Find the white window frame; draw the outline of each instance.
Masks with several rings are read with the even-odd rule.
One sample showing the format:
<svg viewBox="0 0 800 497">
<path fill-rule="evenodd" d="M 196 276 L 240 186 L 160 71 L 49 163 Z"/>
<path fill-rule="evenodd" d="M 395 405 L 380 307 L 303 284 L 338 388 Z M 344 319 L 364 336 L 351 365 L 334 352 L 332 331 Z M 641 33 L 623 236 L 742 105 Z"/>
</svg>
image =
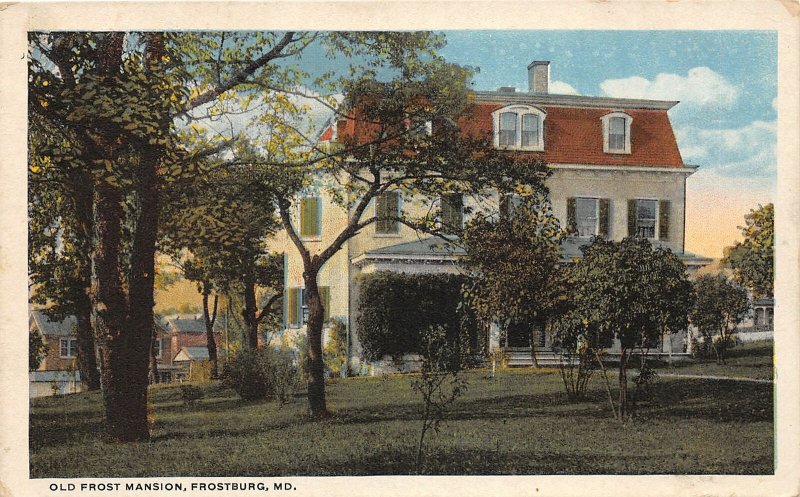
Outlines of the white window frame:
<svg viewBox="0 0 800 497">
<path fill-rule="evenodd" d="M 66 337 L 66 338 L 63 337 L 59 339 L 59 354 L 60 358 L 65 359 L 71 359 L 77 357 L 77 338 Z M 62 343 L 67 342 L 66 351 L 67 349 L 67 355 L 63 354 L 64 347 Z M 70 354 L 72 347 L 73 342 L 75 345 L 75 355 Z"/>
<path fill-rule="evenodd" d="M 162 339 L 159 338 L 154 341 L 154 344 L 157 344 L 157 351 L 155 355 L 156 358 L 160 358 L 162 357 L 163 345 Z"/>
<path fill-rule="evenodd" d="M 402 230 L 403 226 L 398 220 L 397 225 L 397 233 L 382 233 L 378 232 L 378 220 L 372 223 L 374 227 L 374 236 L 377 238 L 397 238 L 402 237 Z M 397 212 L 397 217 L 401 217 L 404 206 L 404 197 L 399 190 L 391 190 L 383 193 L 394 193 L 398 195 Z M 373 199 L 373 211 L 374 217 L 378 218 L 378 199 L 380 194 Z"/>
<path fill-rule="evenodd" d="M 579 224 L 578 211 L 578 204 L 577 206 L 579 200 L 590 200 L 594 201 L 595 207 L 595 225 L 593 234 L 586 236 L 578 235 L 579 238 L 590 238 L 599 234 L 600 222 L 600 208 L 599 210 L 600 197 L 596 197 L 587 195 L 579 195 L 574 197 L 575 199 L 575 225 L 577 230 Z"/>
<path fill-rule="evenodd" d="M 604 153 L 615 154 L 631 154 L 631 126 L 633 118 L 628 114 L 622 111 L 614 111 L 601 117 L 603 137 L 603 147 Z M 625 143 L 623 149 L 614 149 L 610 148 L 610 123 L 612 118 L 620 118 L 624 119 L 625 125 Z"/>
<path fill-rule="evenodd" d="M 544 126 L 547 113 L 544 110 L 537 107 L 526 105 L 511 105 L 496 110 L 492 113 L 493 123 L 493 143 L 495 148 L 509 150 L 544 151 L 545 146 L 544 141 Z M 515 113 L 517 116 L 515 145 L 500 145 L 500 115 L 508 112 Z M 539 117 L 538 139 L 536 145 L 522 146 L 523 115 L 535 115 Z"/>
<path fill-rule="evenodd" d="M 635 222 L 635 226 L 638 232 L 638 201 L 651 201 L 655 202 L 655 214 L 654 233 L 654 237 L 649 237 L 646 239 L 653 241 L 659 240 L 660 224 L 660 200 L 655 198 L 635 198 L 636 204 Z"/>
</svg>

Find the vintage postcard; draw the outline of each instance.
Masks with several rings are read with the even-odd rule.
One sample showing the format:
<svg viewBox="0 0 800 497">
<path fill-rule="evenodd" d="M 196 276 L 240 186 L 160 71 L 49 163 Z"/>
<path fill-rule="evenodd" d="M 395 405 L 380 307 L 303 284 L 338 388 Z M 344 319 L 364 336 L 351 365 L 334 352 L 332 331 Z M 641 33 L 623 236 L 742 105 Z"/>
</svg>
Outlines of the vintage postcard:
<svg viewBox="0 0 800 497">
<path fill-rule="evenodd" d="M 2 207 L 2 383 L 0 496 L 165 495 L 549 495 L 799 495 L 798 421 L 798 231 L 800 167 L 800 4 L 788 2 L 553 2 L 19 3 L 0 6 L 2 49 Z"/>
</svg>

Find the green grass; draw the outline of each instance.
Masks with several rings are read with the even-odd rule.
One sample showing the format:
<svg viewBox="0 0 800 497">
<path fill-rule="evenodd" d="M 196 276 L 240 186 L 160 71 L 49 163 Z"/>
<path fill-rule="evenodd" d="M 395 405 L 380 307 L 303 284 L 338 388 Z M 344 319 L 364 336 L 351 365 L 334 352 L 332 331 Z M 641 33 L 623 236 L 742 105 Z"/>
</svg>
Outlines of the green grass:
<svg viewBox="0 0 800 497">
<path fill-rule="evenodd" d="M 612 420 L 600 376 L 592 378 L 588 401 L 576 403 L 567 400 L 558 372 L 525 369 L 499 372 L 493 379 L 483 370 L 469 372 L 469 392 L 457 402 L 447 424 L 438 435 L 429 436 L 426 472 L 433 474 L 771 474 L 773 470 L 773 389 L 769 384 L 662 377 L 654 388 L 654 401 L 641 405 L 633 422 L 622 425 Z M 415 447 L 420 428 L 420 401 L 412 391 L 408 375 L 340 380 L 327 386 L 331 419 L 315 423 L 306 418 L 306 399 L 301 396 L 282 408 L 273 402 L 241 402 L 231 390 L 205 385 L 206 395 L 193 406 L 183 406 L 178 387 L 156 387 L 152 391 L 155 419 L 151 443 L 109 444 L 102 441 L 101 397 L 97 392 L 36 400 L 32 403 L 30 440 L 32 478 L 75 477 L 345 475 L 413 474 Z"/>
<path fill-rule="evenodd" d="M 715 359 L 700 360 L 696 359 L 691 359 L 683 361 L 674 361 L 672 369 L 663 362 L 657 368 L 659 372 L 668 373 L 701 375 L 735 377 L 759 379 L 773 379 L 773 341 L 760 341 L 739 345 L 727 351 L 725 355 L 726 364 L 717 364 Z"/>
</svg>

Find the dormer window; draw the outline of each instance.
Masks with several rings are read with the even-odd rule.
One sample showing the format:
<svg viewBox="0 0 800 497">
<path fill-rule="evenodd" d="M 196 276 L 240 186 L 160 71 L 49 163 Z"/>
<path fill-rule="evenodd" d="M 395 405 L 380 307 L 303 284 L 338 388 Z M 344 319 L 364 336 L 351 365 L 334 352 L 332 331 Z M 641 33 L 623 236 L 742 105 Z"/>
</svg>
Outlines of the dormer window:
<svg viewBox="0 0 800 497">
<path fill-rule="evenodd" d="M 493 113 L 494 129 L 494 145 L 498 148 L 518 150 L 544 151 L 543 124 L 546 114 L 543 110 L 530 106 L 515 105 L 499 109 Z"/>
<path fill-rule="evenodd" d="M 601 118 L 603 131 L 603 145 L 605 153 L 624 154 L 631 154 L 631 134 L 630 132 L 632 120 L 631 116 L 621 111 L 615 111 L 606 115 Z"/>
</svg>

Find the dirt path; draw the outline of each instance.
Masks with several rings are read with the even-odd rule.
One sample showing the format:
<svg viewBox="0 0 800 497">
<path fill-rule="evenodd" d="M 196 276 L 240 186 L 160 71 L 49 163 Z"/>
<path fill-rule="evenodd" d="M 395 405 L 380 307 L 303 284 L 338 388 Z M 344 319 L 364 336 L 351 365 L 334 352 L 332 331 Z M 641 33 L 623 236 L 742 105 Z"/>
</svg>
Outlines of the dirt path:
<svg viewBox="0 0 800 497">
<path fill-rule="evenodd" d="M 769 379 L 761 379 L 742 377 L 733 377 L 710 375 L 683 374 L 677 373 L 663 373 L 659 372 L 658 375 L 662 377 L 687 378 L 694 379 L 722 380 L 723 381 L 738 381 L 760 383 L 773 383 L 773 380 Z"/>
</svg>

